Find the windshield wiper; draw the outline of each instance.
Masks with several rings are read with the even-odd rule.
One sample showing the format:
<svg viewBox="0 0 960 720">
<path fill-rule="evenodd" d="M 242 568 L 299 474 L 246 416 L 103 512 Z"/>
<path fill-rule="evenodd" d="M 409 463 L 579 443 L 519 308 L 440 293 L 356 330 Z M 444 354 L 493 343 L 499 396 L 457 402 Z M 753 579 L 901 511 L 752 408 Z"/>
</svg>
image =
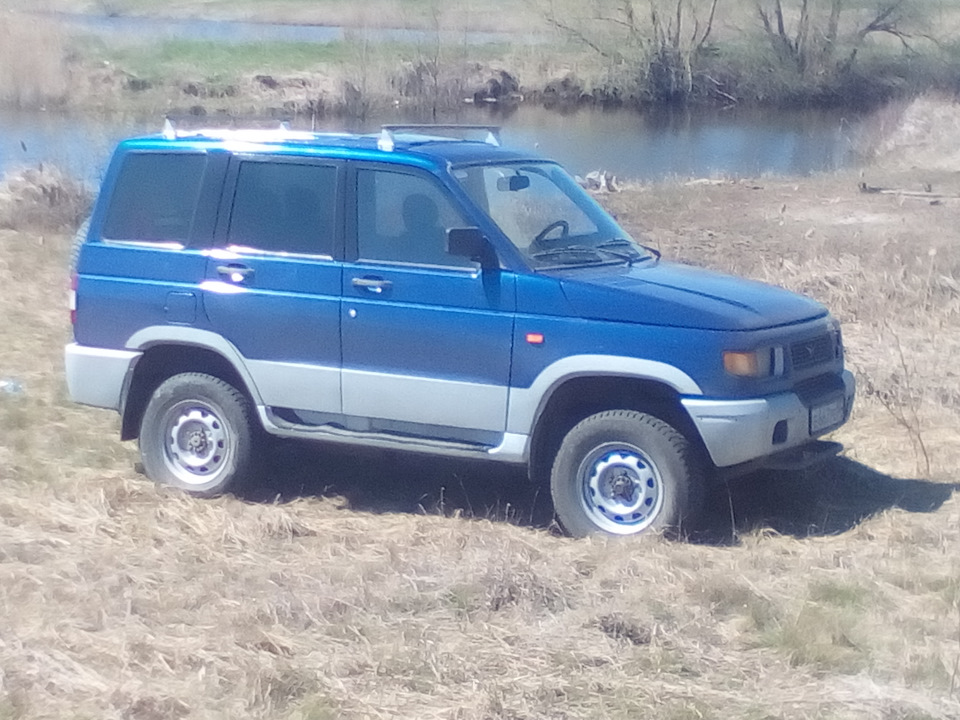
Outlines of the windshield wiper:
<svg viewBox="0 0 960 720">
<path fill-rule="evenodd" d="M 635 250 L 635 244 L 629 240 L 621 239 L 613 239 L 594 245 L 574 244 L 549 249 L 533 253 L 530 257 L 536 260 L 554 256 L 575 255 L 581 256 L 588 254 L 594 257 L 596 262 L 603 262 L 602 254 L 613 257 L 631 266 L 636 261 L 646 257 Z M 659 261 L 660 253 L 653 249 L 644 247 Z M 619 251 L 620 248 L 630 249 L 626 252 Z M 575 262 L 563 264 L 577 264 Z"/>
<path fill-rule="evenodd" d="M 602 261 L 602 257 L 595 247 L 583 245 L 570 245 L 539 251 L 530 255 L 530 259 L 539 260 L 550 257 L 563 256 L 582 256 L 587 255 L 593 258 L 596 262 Z M 566 264 L 578 264 L 578 260 L 571 263 L 563 263 Z M 618 252 L 613 254 L 619 256 Z"/>
<path fill-rule="evenodd" d="M 628 248 L 634 251 L 628 254 L 617 254 L 631 264 L 637 260 L 645 258 L 644 256 L 635 250 L 637 244 L 629 240 L 621 238 L 615 238 L 598 244 L 594 247 L 611 253 L 611 248 Z M 662 255 L 658 250 L 644 245 L 639 245 L 658 261 Z"/>
</svg>

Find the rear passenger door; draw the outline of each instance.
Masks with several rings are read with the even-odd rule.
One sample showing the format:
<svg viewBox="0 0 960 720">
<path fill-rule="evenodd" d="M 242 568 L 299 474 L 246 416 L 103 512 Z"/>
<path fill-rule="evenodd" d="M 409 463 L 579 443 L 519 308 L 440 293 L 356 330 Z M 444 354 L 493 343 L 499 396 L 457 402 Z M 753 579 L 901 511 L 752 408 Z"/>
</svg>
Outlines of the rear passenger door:
<svg viewBox="0 0 960 720">
<path fill-rule="evenodd" d="M 370 420 L 370 429 L 487 444 L 497 444 L 505 429 L 515 295 L 514 275 L 493 269 L 482 273 L 475 262 L 446 253 L 445 231 L 449 228 L 474 225 L 436 177 L 398 166 L 354 163 L 348 178 L 348 257 L 343 278 L 342 340 L 343 356 L 343 413 Z"/>
<path fill-rule="evenodd" d="M 210 247 L 218 199 L 222 190 L 228 157 L 221 153 L 206 153 L 195 148 L 159 149 L 149 146 L 133 148 L 115 157 L 100 195 L 109 205 L 100 204 L 91 219 L 90 237 L 78 259 L 78 294 L 83 298 L 74 329 L 76 339 L 80 344 L 103 347 L 124 347 L 132 335 L 146 328 L 190 327 L 202 322 L 197 286 L 202 281 L 207 260 L 202 248 Z"/>
<path fill-rule="evenodd" d="M 203 289 L 205 308 L 213 330 L 231 342 L 243 357 L 266 406 L 326 413 L 340 413 L 340 307 L 342 228 L 341 163 L 319 159 L 257 156 L 234 156 L 229 169 L 216 236 L 216 249 L 210 252 Z"/>
</svg>

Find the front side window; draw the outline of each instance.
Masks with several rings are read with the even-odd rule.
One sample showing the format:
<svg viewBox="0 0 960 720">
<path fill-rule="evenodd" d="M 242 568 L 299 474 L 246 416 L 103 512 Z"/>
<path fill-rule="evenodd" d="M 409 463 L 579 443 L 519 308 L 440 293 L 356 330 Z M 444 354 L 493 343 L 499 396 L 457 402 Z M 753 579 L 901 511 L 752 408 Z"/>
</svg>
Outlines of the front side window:
<svg viewBox="0 0 960 720">
<path fill-rule="evenodd" d="M 446 245 L 446 231 L 452 227 L 462 227 L 467 224 L 462 213 L 451 201 L 442 187 L 431 179 L 421 176 L 382 170 L 360 169 L 357 175 L 357 239 L 359 258 L 365 260 L 447 266 L 462 266 L 470 264 L 464 258 L 448 255 Z"/>
<path fill-rule="evenodd" d="M 333 166 L 266 161 L 243 161 L 239 170 L 228 234 L 228 246 L 239 249 L 251 249 L 266 252 L 332 256 L 334 245 L 337 171 Z"/>
<path fill-rule="evenodd" d="M 206 162 L 205 155 L 198 153 L 130 153 L 123 160 L 104 224 L 103 235 L 106 239 L 162 243 L 185 243 L 189 240 Z"/>
<path fill-rule="evenodd" d="M 630 262 L 648 257 L 650 253 L 637 243 L 588 195 L 556 164 L 543 162 L 473 166 L 455 169 L 454 174 L 473 201 L 485 211 L 534 268 L 544 268 Z"/>
</svg>

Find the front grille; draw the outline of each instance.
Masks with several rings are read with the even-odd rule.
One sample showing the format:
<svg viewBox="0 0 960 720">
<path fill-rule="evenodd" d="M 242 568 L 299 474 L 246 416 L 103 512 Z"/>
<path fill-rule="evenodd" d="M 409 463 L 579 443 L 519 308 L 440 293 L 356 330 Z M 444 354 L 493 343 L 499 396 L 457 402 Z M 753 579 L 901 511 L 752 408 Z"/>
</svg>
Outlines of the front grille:
<svg viewBox="0 0 960 720">
<path fill-rule="evenodd" d="M 804 370 L 833 360 L 836 352 L 834 336 L 829 333 L 790 344 L 790 353 L 791 363 L 794 370 Z"/>
</svg>

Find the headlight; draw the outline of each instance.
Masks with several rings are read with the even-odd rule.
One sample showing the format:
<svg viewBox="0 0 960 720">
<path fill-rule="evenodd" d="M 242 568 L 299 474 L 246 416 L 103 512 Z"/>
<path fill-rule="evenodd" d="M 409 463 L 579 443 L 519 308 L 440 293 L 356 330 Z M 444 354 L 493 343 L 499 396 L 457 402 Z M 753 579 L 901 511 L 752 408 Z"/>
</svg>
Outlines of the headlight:
<svg viewBox="0 0 960 720">
<path fill-rule="evenodd" d="M 784 352 L 782 346 L 777 346 L 749 351 L 723 351 L 723 363 L 725 371 L 735 376 L 760 378 L 782 375 L 784 370 Z"/>
</svg>

